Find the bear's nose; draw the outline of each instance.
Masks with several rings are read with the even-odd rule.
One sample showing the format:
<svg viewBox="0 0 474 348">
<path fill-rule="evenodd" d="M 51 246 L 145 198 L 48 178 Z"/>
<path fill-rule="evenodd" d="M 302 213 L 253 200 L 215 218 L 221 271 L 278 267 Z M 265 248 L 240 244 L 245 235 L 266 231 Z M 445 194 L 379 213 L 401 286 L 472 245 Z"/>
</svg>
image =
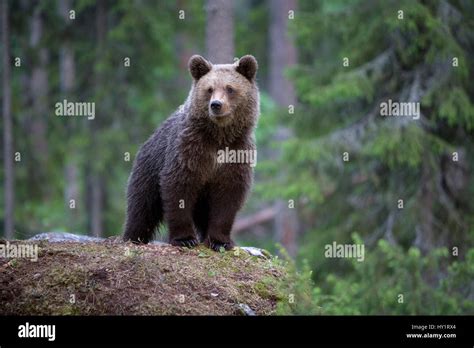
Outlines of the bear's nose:
<svg viewBox="0 0 474 348">
<path fill-rule="evenodd" d="M 221 110 L 222 106 L 222 102 L 218 101 L 219 100 L 216 100 L 212 101 L 210 106 L 211 106 L 212 111 L 217 112 L 219 112 Z"/>
</svg>

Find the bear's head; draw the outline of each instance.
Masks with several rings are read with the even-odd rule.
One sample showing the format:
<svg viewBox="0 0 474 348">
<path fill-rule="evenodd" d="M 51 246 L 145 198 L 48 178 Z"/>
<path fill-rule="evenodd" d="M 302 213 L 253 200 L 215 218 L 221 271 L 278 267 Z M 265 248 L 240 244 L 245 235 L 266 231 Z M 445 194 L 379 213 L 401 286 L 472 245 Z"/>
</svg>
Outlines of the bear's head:
<svg viewBox="0 0 474 348">
<path fill-rule="evenodd" d="M 189 70 L 194 80 L 193 88 L 191 96 L 193 104 L 200 112 L 203 115 L 219 126 L 226 126 L 236 122 L 255 122 L 254 118 L 258 117 L 259 101 L 258 90 L 255 79 L 258 66 L 256 59 L 250 55 L 243 56 L 233 64 L 212 64 L 201 56 L 195 55 L 189 59 Z"/>
</svg>

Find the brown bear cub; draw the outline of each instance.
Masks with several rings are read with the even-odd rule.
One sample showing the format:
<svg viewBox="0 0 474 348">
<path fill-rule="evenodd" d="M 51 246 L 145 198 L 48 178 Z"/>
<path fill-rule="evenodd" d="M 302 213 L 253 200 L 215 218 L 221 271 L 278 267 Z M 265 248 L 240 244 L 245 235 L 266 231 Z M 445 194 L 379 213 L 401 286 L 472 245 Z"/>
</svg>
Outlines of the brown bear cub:
<svg viewBox="0 0 474 348">
<path fill-rule="evenodd" d="M 192 88 L 185 103 L 165 121 L 143 145 L 137 154 L 129 180 L 127 196 L 128 203 L 124 240 L 142 243 L 147 243 L 151 240 L 157 227 L 163 222 L 167 224 L 169 233 L 169 242 L 173 245 L 193 247 L 200 241 L 218 252 L 222 247 L 229 251 L 234 245 L 230 235 L 236 214 L 242 206 L 251 187 L 253 176 L 253 165 L 245 161 L 223 161 L 218 158 L 218 151 L 245 151 L 255 153 L 254 130 L 259 114 L 259 92 L 256 82 L 257 60 L 248 54 L 233 64 L 213 65 L 202 57 L 195 55 L 189 60 L 189 71 L 193 78 Z"/>
</svg>

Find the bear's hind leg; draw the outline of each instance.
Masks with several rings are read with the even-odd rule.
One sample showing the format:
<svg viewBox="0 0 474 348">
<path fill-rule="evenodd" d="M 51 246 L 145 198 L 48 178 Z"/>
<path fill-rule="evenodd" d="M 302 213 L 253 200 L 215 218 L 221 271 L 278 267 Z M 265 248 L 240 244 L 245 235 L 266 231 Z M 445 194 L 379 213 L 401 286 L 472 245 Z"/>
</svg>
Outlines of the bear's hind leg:
<svg viewBox="0 0 474 348">
<path fill-rule="evenodd" d="M 160 203 L 157 202 L 148 206 L 137 206 L 135 202 L 130 203 L 127 212 L 127 217 L 124 235 L 124 241 L 131 241 L 137 243 L 148 243 L 153 239 L 155 231 L 162 217 Z"/>
<path fill-rule="evenodd" d="M 157 184 L 157 180 L 144 180 L 139 170 L 132 172 L 128 188 L 127 197 L 127 213 L 124 236 L 123 237 L 124 241 L 131 241 L 137 243 L 147 243 L 152 240 L 156 229 L 163 219 L 163 212 L 159 186 Z"/>
</svg>

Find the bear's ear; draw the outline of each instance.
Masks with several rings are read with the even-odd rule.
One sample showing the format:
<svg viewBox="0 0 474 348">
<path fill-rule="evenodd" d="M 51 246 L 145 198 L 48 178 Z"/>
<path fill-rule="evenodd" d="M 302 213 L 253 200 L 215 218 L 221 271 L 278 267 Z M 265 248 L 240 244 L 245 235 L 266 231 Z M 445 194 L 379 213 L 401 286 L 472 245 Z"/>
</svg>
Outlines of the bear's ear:
<svg viewBox="0 0 474 348">
<path fill-rule="evenodd" d="M 258 70 L 258 64 L 255 58 L 251 55 L 245 55 L 235 64 L 237 64 L 236 71 L 245 76 L 248 80 L 252 81 L 254 78 L 256 74 L 257 68 Z"/>
<path fill-rule="evenodd" d="M 212 68 L 212 64 L 202 57 L 203 56 L 197 55 L 193 55 L 190 59 L 188 64 L 189 70 L 192 76 L 196 81 L 209 72 Z"/>
</svg>

